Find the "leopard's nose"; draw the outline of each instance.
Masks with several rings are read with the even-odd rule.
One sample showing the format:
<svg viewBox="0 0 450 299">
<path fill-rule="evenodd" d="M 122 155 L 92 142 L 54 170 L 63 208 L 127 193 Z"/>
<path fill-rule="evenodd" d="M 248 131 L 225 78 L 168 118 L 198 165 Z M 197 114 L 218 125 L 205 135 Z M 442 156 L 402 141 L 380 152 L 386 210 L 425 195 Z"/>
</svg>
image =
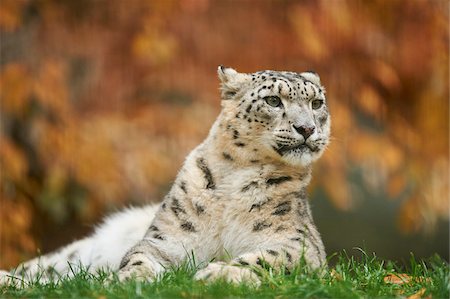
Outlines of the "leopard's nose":
<svg viewBox="0 0 450 299">
<path fill-rule="evenodd" d="M 305 141 L 314 133 L 315 129 L 315 127 L 313 126 L 295 126 L 295 125 L 293 126 L 296 131 L 304 137 Z"/>
</svg>

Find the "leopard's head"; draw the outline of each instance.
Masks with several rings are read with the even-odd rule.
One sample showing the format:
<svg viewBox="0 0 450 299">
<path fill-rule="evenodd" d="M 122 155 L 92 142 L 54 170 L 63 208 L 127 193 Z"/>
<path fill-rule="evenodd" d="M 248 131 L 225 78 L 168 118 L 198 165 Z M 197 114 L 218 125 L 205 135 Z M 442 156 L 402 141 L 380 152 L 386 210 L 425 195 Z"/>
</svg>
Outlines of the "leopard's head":
<svg viewBox="0 0 450 299">
<path fill-rule="evenodd" d="M 293 166 L 306 167 L 319 158 L 322 154 L 329 142 L 330 134 L 330 119 L 325 96 L 325 91 L 320 82 L 319 76 L 313 72 L 294 73 L 296 72 L 263 71 L 249 74 L 239 73 L 233 69 L 220 66 L 217 70 L 221 81 L 222 107 L 222 123 L 233 146 L 235 154 L 256 158 L 278 160 Z"/>
</svg>

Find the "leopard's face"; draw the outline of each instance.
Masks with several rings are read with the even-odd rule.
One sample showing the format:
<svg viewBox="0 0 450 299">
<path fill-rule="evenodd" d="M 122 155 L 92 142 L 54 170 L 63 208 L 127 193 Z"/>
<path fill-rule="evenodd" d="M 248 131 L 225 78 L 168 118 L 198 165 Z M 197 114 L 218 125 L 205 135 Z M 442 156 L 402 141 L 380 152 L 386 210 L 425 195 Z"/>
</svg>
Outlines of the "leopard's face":
<svg viewBox="0 0 450 299">
<path fill-rule="evenodd" d="M 266 71 L 250 74 L 241 74 L 229 68 L 219 68 L 219 75 L 222 80 L 222 93 L 224 110 L 230 126 L 238 133 L 239 138 L 242 142 L 237 144 L 254 151 L 258 150 L 266 156 L 283 161 L 288 164 L 296 166 L 307 166 L 319 158 L 329 143 L 330 133 L 330 121 L 324 89 L 317 74 L 310 72 L 301 73 L 287 72 Z"/>
</svg>

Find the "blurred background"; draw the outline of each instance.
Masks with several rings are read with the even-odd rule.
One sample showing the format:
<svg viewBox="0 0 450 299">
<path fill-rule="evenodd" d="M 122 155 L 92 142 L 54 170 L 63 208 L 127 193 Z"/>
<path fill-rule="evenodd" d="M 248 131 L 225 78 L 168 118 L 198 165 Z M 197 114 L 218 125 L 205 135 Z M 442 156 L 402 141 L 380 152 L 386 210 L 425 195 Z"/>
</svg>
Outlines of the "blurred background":
<svg viewBox="0 0 450 299">
<path fill-rule="evenodd" d="M 103 216 L 127 206 L 160 201 L 169 188 L 184 158 L 206 135 L 220 108 L 216 69 L 220 63 L 246 73 L 267 69 L 299 71 L 316 70 L 326 87 L 332 117 L 333 139 L 328 151 L 316 165 L 310 190 L 313 212 L 329 254 L 345 249 L 352 255 L 359 246 L 384 258 L 407 261 L 411 251 L 417 257 L 428 257 L 436 253 L 448 260 L 449 248 L 449 1 L 362 1 L 326 0 L 318 1 L 130 0 L 42 0 L 1 0 L 0 5 L 1 58 L 0 67 L 0 268 L 7 268 L 39 253 L 43 253 L 88 234 Z"/>
</svg>

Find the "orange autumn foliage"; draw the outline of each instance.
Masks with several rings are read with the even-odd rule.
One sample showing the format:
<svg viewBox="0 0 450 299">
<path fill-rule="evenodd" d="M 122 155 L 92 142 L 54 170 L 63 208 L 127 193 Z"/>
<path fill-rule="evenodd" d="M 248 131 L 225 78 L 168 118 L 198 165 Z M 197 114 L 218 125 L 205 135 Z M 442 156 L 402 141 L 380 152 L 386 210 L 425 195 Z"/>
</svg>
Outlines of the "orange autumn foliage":
<svg viewBox="0 0 450 299">
<path fill-rule="evenodd" d="M 313 188 L 323 188 L 332 203 L 341 210 L 351 210 L 358 193 L 350 175 L 359 172 L 366 188 L 375 192 L 382 190 L 389 201 L 403 199 L 398 217 L 399 228 L 406 232 L 431 230 L 439 219 L 448 219 L 449 203 L 448 150 L 449 142 L 448 3 L 441 1 L 426 2 L 418 1 L 241 1 L 237 10 L 234 1 L 188 0 L 128 1 L 115 0 L 44 1 L 2 0 L 0 6 L 0 21 L 2 57 L 0 75 L 0 164 L 0 267 L 8 267 L 32 255 L 41 247 L 42 234 L 53 227 L 73 222 L 92 223 L 117 206 L 161 200 L 185 155 L 204 137 L 219 111 L 219 95 L 215 69 L 220 63 L 250 72 L 262 69 L 317 70 L 327 88 L 333 123 L 333 139 L 330 148 L 315 168 Z"/>
</svg>

